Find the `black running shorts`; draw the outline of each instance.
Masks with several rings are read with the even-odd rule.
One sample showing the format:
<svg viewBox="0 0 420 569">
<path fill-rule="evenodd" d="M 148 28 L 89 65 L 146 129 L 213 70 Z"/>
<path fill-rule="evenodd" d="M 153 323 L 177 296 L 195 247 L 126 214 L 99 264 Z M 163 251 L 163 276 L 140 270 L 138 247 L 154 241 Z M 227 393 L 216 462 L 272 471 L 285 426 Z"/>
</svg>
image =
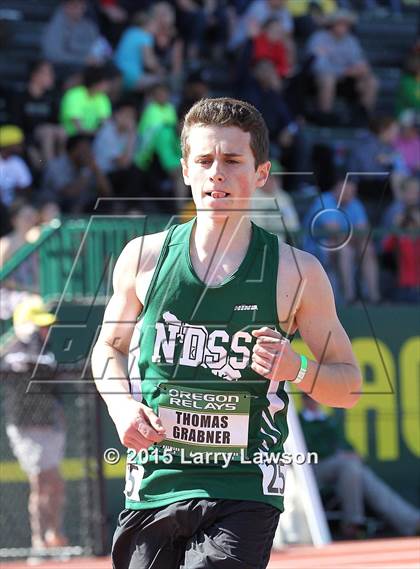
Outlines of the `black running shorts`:
<svg viewBox="0 0 420 569">
<path fill-rule="evenodd" d="M 113 541 L 112 554 L 113 569 L 265 569 L 268 563 L 271 549 L 280 514 L 279 510 L 270 505 L 254 501 L 245 501 L 218 499 L 192 499 L 177 502 L 163 507 L 144 510 L 123 510 L 119 517 Z"/>
</svg>

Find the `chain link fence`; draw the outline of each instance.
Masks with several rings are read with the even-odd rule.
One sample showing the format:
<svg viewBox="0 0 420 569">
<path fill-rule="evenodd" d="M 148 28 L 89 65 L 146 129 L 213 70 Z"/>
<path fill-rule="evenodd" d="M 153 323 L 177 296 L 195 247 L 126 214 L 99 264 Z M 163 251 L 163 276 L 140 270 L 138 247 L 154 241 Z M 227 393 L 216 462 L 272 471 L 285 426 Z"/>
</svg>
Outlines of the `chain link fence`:
<svg viewBox="0 0 420 569">
<path fill-rule="evenodd" d="M 3 406 L 0 422 L 0 501 L 1 505 L 0 528 L 0 558 L 47 557 L 102 554 L 105 547 L 104 524 L 103 487 L 98 435 L 99 403 L 93 383 L 89 377 L 81 378 L 84 362 L 76 364 L 58 364 L 52 355 L 54 365 L 46 360 L 52 352 L 44 352 L 36 362 L 31 361 L 30 348 L 23 352 L 18 343 L 8 349 L 1 364 L 0 396 Z M 58 461 L 58 475 L 54 465 Z M 64 451 L 62 444 L 65 438 Z"/>
</svg>

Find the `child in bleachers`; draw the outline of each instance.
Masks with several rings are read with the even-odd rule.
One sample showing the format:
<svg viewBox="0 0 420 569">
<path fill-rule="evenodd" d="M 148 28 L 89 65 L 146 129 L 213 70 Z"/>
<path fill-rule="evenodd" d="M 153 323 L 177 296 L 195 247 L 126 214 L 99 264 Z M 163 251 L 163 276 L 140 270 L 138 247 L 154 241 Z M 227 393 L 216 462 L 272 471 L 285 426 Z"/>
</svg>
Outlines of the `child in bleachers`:
<svg viewBox="0 0 420 569">
<path fill-rule="evenodd" d="M 17 197 L 29 196 L 32 188 L 32 175 L 25 160 L 21 156 L 23 150 L 25 141 L 24 134 L 21 129 L 14 125 L 5 125 L 0 127 L 0 202 L 2 206 L 7 208 Z"/>
<path fill-rule="evenodd" d="M 416 127 L 416 118 L 414 110 L 406 110 L 400 115 L 399 120 L 400 130 L 399 135 L 395 141 L 394 146 L 402 157 L 407 167 L 412 175 L 420 175 L 420 136 Z"/>
<path fill-rule="evenodd" d="M 85 68 L 83 76 L 83 84 L 72 87 L 66 91 L 61 101 L 60 108 L 60 121 L 69 136 L 80 133 L 85 134 L 94 134 L 105 120 L 111 116 L 112 112 L 111 102 L 107 93 L 109 86 L 109 81 L 105 72 L 101 67 L 92 67 Z"/>
<path fill-rule="evenodd" d="M 270 18 L 263 25 L 260 33 L 252 41 L 253 62 L 258 62 L 262 60 L 269 60 L 274 64 L 277 74 L 281 77 L 285 77 L 289 75 L 292 69 L 292 63 L 293 55 L 290 50 L 290 44 L 284 36 L 283 29 L 280 22 L 274 18 Z"/>
<path fill-rule="evenodd" d="M 397 267 L 397 285 L 394 296 L 395 300 L 400 302 L 417 303 L 420 301 L 420 211 L 418 207 L 414 206 L 407 206 L 403 212 L 397 217 L 396 226 L 401 230 L 407 231 L 407 234 L 392 234 L 385 239 L 383 245 L 383 249 L 385 253 L 394 253 L 396 257 Z"/>
<path fill-rule="evenodd" d="M 55 88 L 55 73 L 52 64 L 44 59 L 36 62 L 31 68 L 25 89 L 22 93 L 18 93 L 13 97 L 12 108 L 14 120 L 24 131 L 28 145 L 28 150 L 32 167 L 38 169 L 44 166 L 46 162 L 64 150 L 66 135 L 65 131 L 58 123 L 58 94 Z"/>
<path fill-rule="evenodd" d="M 154 46 L 154 38 L 153 33 L 156 24 L 149 13 L 141 12 L 134 15 L 131 25 L 126 28 L 120 39 L 115 52 L 115 63 L 122 74 L 124 89 L 142 92 L 151 86 L 159 82 L 162 76 L 163 70 L 153 50 Z"/>
<path fill-rule="evenodd" d="M 68 138 L 65 153 L 49 162 L 45 170 L 42 185 L 42 189 L 44 198 L 58 203 L 64 213 L 86 213 L 90 211 L 98 196 L 110 197 L 112 193 L 112 188 L 108 179 L 95 160 L 91 144 L 91 138 L 83 133 Z"/>
<path fill-rule="evenodd" d="M 132 99 L 122 99 L 114 105 L 112 117 L 104 123 L 96 135 L 93 146 L 96 162 L 101 169 L 108 177 L 112 185 L 114 195 L 122 197 L 134 197 L 139 195 L 139 178 L 137 169 L 133 162 L 137 139 L 137 132 L 138 110 L 137 105 Z"/>
<path fill-rule="evenodd" d="M 154 44 L 154 51 L 158 61 L 168 78 L 174 88 L 179 88 L 182 80 L 183 60 L 185 54 L 183 38 L 181 38 L 175 25 L 175 9 L 167 2 L 155 2 L 151 10 L 151 16 L 155 23 L 153 28 Z"/>
</svg>

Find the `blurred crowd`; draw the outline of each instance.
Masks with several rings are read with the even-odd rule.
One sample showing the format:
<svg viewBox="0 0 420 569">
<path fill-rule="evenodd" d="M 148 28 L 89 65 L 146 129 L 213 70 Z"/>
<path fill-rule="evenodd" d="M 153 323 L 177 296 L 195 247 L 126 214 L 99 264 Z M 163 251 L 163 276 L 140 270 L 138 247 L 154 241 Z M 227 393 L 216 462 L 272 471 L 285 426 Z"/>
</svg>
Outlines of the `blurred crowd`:
<svg viewBox="0 0 420 569">
<path fill-rule="evenodd" d="M 122 214 L 128 211 L 156 213 L 192 212 L 181 176 L 179 134 L 185 112 L 198 98 L 216 96 L 233 96 L 252 102 L 268 122 L 274 175 L 256 198 L 274 198 L 284 220 L 281 224 L 259 214 L 258 222 L 282 234 L 284 239 L 315 254 L 327 269 L 339 303 L 370 302 L 414 302 L 419 300 L 420 222 L 420 85 L 420 44 L 413 44 L 405 56 L 405 64 L 395 96 L 393 112 L 386 115 L 376 112 L 382 87 L 357 36 L 357 14 L 348 11 L 350 2 L 330 0 L 307 1 L 273 0 L 173 0 L 164 2 L 147 0 L 61 0 L 42 34 L 40 58 L 32 64 L 23 91 L 11 93 L 8 101 L 11 123 L 0 127 L 0 166 L 1 268 L 23 244 L 39 236 L 39 227 L 57 217 L 90 214 L 99 198 L 118 198 L 101 200 L 96 212 Z M 358 127 L 358 140 L 342 157 L 331 145 L 317 146 L 313 128 Z M 401 14 L 403 0 L 357 2 L 360 9 Z M 36 290 L 36 268 L 28 264 L 16 278 Z M 345 101 L 347 122 L 341 117 L 339 101 Z"/>
</svg>

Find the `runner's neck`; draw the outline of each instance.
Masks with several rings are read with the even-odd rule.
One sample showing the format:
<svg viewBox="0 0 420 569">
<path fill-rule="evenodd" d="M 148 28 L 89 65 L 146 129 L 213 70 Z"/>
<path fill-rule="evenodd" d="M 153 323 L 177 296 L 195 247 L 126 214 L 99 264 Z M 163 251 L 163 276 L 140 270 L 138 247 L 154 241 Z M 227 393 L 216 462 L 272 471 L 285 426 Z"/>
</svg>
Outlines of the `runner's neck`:
<svg viewBox="0 0 420 569">
<path fill-rule="evenodd" d="M 192 258 L 197 261 L 204 264 L 212 262 L 223 261 L 228 262 L 237 260 L 241 261 L 245 255 L 251 239 L 252 229 L 251 223 L 248 217 L 234 218 L 225 214 L 215 217 L 198 217 L 192 230 L 190 247 Z"/>
</svg>

